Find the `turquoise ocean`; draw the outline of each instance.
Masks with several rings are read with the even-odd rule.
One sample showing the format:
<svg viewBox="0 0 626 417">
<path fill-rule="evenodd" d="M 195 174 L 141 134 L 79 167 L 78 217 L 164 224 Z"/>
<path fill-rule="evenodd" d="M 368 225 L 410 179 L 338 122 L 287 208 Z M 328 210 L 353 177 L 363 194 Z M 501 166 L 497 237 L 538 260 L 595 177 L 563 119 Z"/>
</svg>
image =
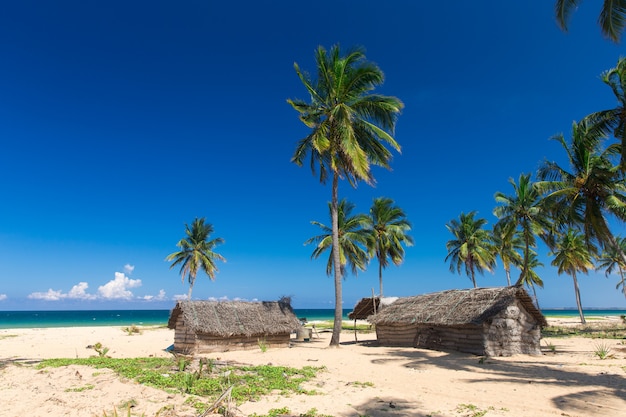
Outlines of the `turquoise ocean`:
<svg viewBox="0 0 626 417">
<path fill-rule="evenodd" d="M 72 327 L 79 326 L 119 326 L 142 325 L 166 325 L 170 314 L 170 310 L 73 310 L 71 311 L 0 311 L 0 329 L 27 328 Z M 298 318 L 305 318 L 309 321 L 316 321 L 333 320 L 334 314 L 334 309 L 293 309 Z M 615 316 L 626 315 L 626 310 L 602 309 L 583 310 L 586 317 L 601 316 Z M 545 309 L 541 311 L 548 317 L 578 317 L 578 311 L 573 309 Z M 343 314 L 344 320 L 348 320 L 348 313 L 353 309 L 344 309 Z"/>
</svg>

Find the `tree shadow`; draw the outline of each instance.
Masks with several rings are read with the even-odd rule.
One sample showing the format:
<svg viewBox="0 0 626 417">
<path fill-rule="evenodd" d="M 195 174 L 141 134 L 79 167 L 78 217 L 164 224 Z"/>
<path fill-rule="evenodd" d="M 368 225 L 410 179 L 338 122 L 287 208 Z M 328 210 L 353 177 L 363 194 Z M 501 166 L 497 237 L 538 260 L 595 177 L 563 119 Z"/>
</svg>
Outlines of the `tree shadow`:
<svg viewBox="0 0 626 417">
<path fill-rule="evenodd" d="M 597 375 L 568 369 L 568 365 L 548 360 L 543 356 L 530 357 L 522 354 L 517 361 L 515 357 L 501 358 L 487 358 L 454 351 L 443 352 L 424 349 L 403 347 L 395 348 L 385 347 L 385 353 L 381 355 L 375 352 L 379 345 L 371 341 L 361 345 L 373 349 L 368 355 L 376 356 L 371 359 L 371 364 L 382 365 L 400 361 L 404 367 L 418 371 L 426 371 L 433 368 L 442 368 L 447 370 L 468 372 L 472 375 L 463 381 L 457 373 L 456 380 L 467 384 L 486 383 L 510 383 L 521 386 L 535 385 L 534 389 L 548 386 L 569 387 L 573 389 L 587 388 L 586 391 L 560 396 L 550 399 L 555 407 L 565 412 L 572 412 L 584 415 L 595 415 L 602 409 L 610 415 L 618 415 L 624 410 L 622 401 L 626 402 L 626 377 L 622 374 L 601 372 Z M 569 351 L 568 353 L 590 353 Z"/>
</svg>

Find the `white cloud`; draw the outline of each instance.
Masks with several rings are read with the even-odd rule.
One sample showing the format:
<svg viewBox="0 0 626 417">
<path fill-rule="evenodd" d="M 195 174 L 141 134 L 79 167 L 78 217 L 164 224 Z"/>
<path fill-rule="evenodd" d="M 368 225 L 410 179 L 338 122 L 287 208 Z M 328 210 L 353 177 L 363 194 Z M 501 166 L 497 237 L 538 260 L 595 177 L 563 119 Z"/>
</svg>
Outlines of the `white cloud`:
<svg viewBox="0 0 626 417">
<path fill-rule="evenodd" d="M 98 291 L 101 297 L 107 299 L 131 299 L 133 296 L 132 292 L 127 289 L 142 286 L 141 280 L 136 280 L 128 278 L 124 273 L 116 272 L 115 275 L 115 279 L 110 281 L 106 284 L 98 288 Z"/>
<path fill-rule="evenodd" d="M 186 300 L 188 299 L 187 294 L 178 294 L 173 296 L 173 300 L 177 301 L 182 300 Z"/>
<path fill-rule="evenodd" d="M 6 294 L 0 294 L 0 301 L 6 300 L 8 298 Z"/>
<path fill-rule="evenodd" d="M 92 300 L 98 297 L 95 295 L 86 293 L 86 289 L 88 288 L 88 284 L 85 282 L 79 282 L 78 284 L 73 286 L 67 295 L 63 296 L 72 299 L 77 299 Z"/>
<path fill-rule="evenodd" d="M 164 290 L 162 288 L 159 292 L 159 294 L 155 296 L 151 295 L 147 295 L 141 298 L 147 301 L 161 301 L 166 300 L 166 294 Z"/>
<path fill-rule="evenodd" d="M 51 289 L 50 289 L 46 292 L 36 292 L 32 293 L 27 297 L 30 299 L 37 299 L 49 301 L 56 301 L 60 300 L 66 296 L 59 290 L 60 291 L 55 291 Z"/>
<path fill-rule="evenodd" d="M 127 275 L 131 275 L 135 268 L 135 266 L 133 265 L 128 264 L 124 265 L 124 271 Z"/>
</svg>

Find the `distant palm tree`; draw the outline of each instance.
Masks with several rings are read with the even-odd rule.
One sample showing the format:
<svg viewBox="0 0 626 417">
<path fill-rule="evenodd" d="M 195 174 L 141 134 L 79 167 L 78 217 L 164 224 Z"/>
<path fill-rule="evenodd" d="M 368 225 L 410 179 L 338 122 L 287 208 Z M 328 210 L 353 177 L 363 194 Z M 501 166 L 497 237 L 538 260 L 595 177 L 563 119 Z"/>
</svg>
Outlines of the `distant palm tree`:
<svg viewBox="0 0 626 417">
<path fill-rule="evenodd" d="M 617 289 L 621 288 L 626 298 L 626 265 L 621 254 L 626 252 L 626 238 L 616 237 L 618 244 L 622 251 L 620 251 L 608 246 L 601 255 L 597 262 L 596 267 L 598 269 L 605 269 L 605 273 L 607 277 L 612 274 L 614 270 L 618 271 L 620 276 L 620 280 L 615 288 Z"/>
<path fill-rule="evenodd" d="M 615 42 L 619 42 L 622 33 L 626 22 L 626 1 L 622 0 L 604 0 L 598 21 L 603 35 Z M 567 31 L 567 26 L 570 16 L 578 7 L 581 0 L 557 0 L 555 4 L 555 12 L 558 24 L 563 30 Z"/>
<path fill-rule="evenodd" d="M 558 274 L 566 273 L 572 276 L 573 280 L 577 305 L 582 325 L 586 323 L 582 307 L 579 287 L 577 279 L 577 272 L 587 273 L 589 269 L 593 268 L 592 257 L 585 242 L 583 235 L 573 229 L 568 229 L 566 233 L 557 241 L 555 250 L 552 253 L 555 257 L 551 264 L 558 267 Z"/>
<path fill-rule="evenodd" d="M 295 70 L 310 96 L 310 102 L 296 99 L 287 101 L 300 115 L 300 120 L 311 129 L 310 134 L 300 141 L 291 161 L 302 167 L 306 157 L 310 157 L 310 166 L 315 174 L 315 166 L 319 164 L 320 182 L 325 183 L 328 177 L 332 177 L 331 219 L 333 245 L 335 296 L 335 309 L 333 331 L 329 346 L 339 346 L 343 312 L 342 297 L 342 277 L 340 266 L 338 215 L 338 184 L 340 178 L 346 178 L 353 187 L 361 180 L 369 184 L 375 182 L 370 165 L 377 165 L 387 168 L 392 155 L 386 144 L 399 152 L 400 146 L 392 136 L 396 120 L 404 104 L 398 98 L 370 93 L 385 80 L 383 72 L 373 63 L 367 61 L 363 52 L 357 49 L 349 52 L 343 57 L 340 53 L 340 48 L 336 44 L 327 52 L 321 45 L 316 51 L 317 80 L 313 81 L 308 74 L 302 72 L 298 64 L 294 64 Z"/>
<path fill-rule="evenodd" d="M 407 234 L 411 229 L 411 225 L 402 209 L 394 205 L 394 200 L 382 197 L 374 199 L 373 203 L 370 209 L 366 227 L 372 235 L 371 243 L 369 249 L 370 253 L 375 255 L 379 263 L 379 279 L 380 291 L 379 296 L 383 298 L 383 286 L 382 271 L 388 266 L 390 259 L 396 267 L 403 262 L 405 253 L 403 245 L 408 246 L 412 246 L 413 242 L 413 238 Z"/>
<path fill-rule="evenodd" d="M 512 227 L 506 227 L 501 223 L 497 223 L 493 228 L 491 237 L 493 244 L 495 255 L 501 257 L 507 280 L 507 285 L 511 287 L 511 281 L 510 274 L 511 266 L 522 268 L 522 257 L 520 253 L 524 248 L 524 243 L 517 230 Z"/>
<path fill-rule="evenodd" d="M 355 205 L 343 199 L 339 203 L 338 217 L 339 235 L 340 268 L 343 277 L 345 277 L 346 269 L 346 265 L 349 265 L 351 270 L 355 276 L 359 270 L 365 271 L 369 258 L 366 250 L 370 236 L 368 232 L 364 227 L 367 223 L 367 216 L 364 214 L 351 215 Z M 332 232 L 333 228 L 316 221 L 312 221 L 311 223 L 320 227 L 324 233 L 313 237 L 307 240 L 305 244 L 315 243 L 316 247 L 311 256 L 313 259 L 317 259 L 321 254 L 330 249 L 329 257 L 327 262 L 326 271 L 327 275 L 331 276 L 333 272 L 333 264 L 334 260 L 332 252 L 333 245 Z M 332 217 L 332 206 L 329 202 L 329 211 Z"/>
<path fill-rule="evenodd" d="M 549 214 L 543 209 L 541 195 L 531 180 L 529 174 L 520 174 L 517 185 L 511 177 L 508 182 L 514 187 L 514 195 L 507 195 L 501 192 L 495 193 L 495 200 L 500 205 L 494 208 L 493 213 L 499 220 L 498 227 L 504 230 L 512 229 L 518 230 L 524 243 L 522 270 L 519 278 L 515 285 L 519 285 L 523 282 L 528 271 L 532 248 L 536 247 L 536 236 L 538 235 L 545 239 L 547 235 L 546 231 L 551 229 Z"/>
<path fill-rule="evenodd" d="M 463 266 L 466 274 L 470 278 L 475 289 L 477 287 L 475 277 L 475 272 L 477 271 L 482 274 L 484 270 L 492 272 L 495 265 L 495 258 L 490 233 L 482 227 L 488 222 L 484 219 L 475 219 L 476 212 L 473 211 L 467 214 L 461 213 L 459 219 L 452 219 L 445 227 L 454 235 L 454 239 L 447 242 L 446 247 L 448 251 L 445 261 L 450 260 L 450 271 L 460 273 Z"/>
<path fill-rule="evenodd" d="M 623 173 L 612 161 L 620 154 L 621 144 L 614 144 L 602 150 L 602 134 L 587 126 L 587 120 L 573 124 L 571 143 L 567 143 L 562 135 L 558 135 L 553 138 L 561 144 L 567 155 L 570 167 L 569 171 L 554 162 L 544 162 L 540 167 L 538 175 L 541 180 L 536 183 L 537 187 L 546 194 L 543 198 L 560 228 L 570 225 L 581 226 L 588 249 L 594 254 L 596 243 L 603 249 L 612 248 L 619 252 L 626 262 L 626 258 L 609 227 L 607 216 L 611 215 L 622 221 L 626 221 L 626 186 Z"/>
<path fill-rule="evenodd" d="M 216 260 L 226 262 L 226 259 L 221 255 L 212 251 L 219 244 L 225 243 L 222 238 L 209 239 L 210 234 L 214 232 L 213 227 L 210 223 L 205 223 L 205 218 L 196 218 L 190 226 L 186 224 L 185 229 L 186 237 L 180 240 L 177 245 L 181 250 L 167 256 L 166 261 L 175 261 L 170 265 L 170 269 L 177 265 L 180 265 L 180 274 L 183 282 L 188 276 L 189 285 L 188 300 L 191 300 L 192 291 L 198 271 L 204 271 L 212 281 L 218 269 L 216 265 Z"/>
<path fill-rule="evenodd" d="M 537 253 L 535 251 L 531 251 L 529 260 L 528 261 L 528 269 L 522 281 L 520 281 L 520 285 L 524 285 L 529 286 L 532 290 L 535 303 L 536 307 L 540 309 L 537 295 L 536 290 L 536 286 L 543 288 L 544 284 L 543 281 L 536 271 L 535 268 L 544 266 L 538 259 Z"/>
<path fill-rule="evenodd" d="M 626 58 L 621 57 L 618 61 L 617 66 L 601 74 L 602 79 L 611 89 L 617 100 L 617 104 L 616 108 L 600 111 L 585 117 L 587 125 L 591 126 L 596 130 L 600 130 L 601 134 L 608 136 L 613 135 L 621 144 L 621 167 L 622 171 L 626 171 Z M 593 134 L 594 130 L 588 128 Z"/>
</svg>

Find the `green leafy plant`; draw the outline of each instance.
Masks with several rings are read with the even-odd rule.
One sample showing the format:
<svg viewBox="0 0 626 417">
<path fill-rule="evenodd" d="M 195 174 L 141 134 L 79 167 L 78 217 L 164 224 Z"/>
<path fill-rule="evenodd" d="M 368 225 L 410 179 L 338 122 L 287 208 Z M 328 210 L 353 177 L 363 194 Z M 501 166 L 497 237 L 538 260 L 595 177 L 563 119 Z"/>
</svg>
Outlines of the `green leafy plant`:
<svg viewBox="0 0 626 417">
<path fill-rule="evenodd" d="M 267 351 L 268 347 L 266 339 L 258 339 L 257 342 L 259 347 L 261 351 L 265 353 Z"/>
<path fill-rule="evenodd" d="M 594 355 L 595 354 L 599 359 L 603 360 L 610 356 L 611 349 L 610 348 L 608 344 L 604 343 L 599 343 L 595 345 Z"/>
<path fill-rule="evenodd" d="M 142 334 L 141 329 L 134 325 L 130 325 L 132 326 L 125 327 L 121 329 L 128 334 L 130 336 L 134 335 L 135 334 Z"/>
<path fill-rule="evenodd" d="M 82 392 L 88 390 L 94 389 L 94 385 L 90 384 L 87 384 L 87 385 L 80 387 L 72 388 L 68 388 L 63 391 L 67 392 Z"/>
<path fill-rule="evenodd" d="M 554 344 L 547 342 L 546 341 L 546 346 L 550 352 L 555 353 L 556 351 L 556 346 Z"/>
<path fill-rule="evenodd" d="M 106 357 L 107 353 L 108 353 L 109 349 L 108 347 L 104 347 L 100 342 L 97 342 L 96 344 L 91 347 L 98 353 L 99 357 Z"/>
</svg>

